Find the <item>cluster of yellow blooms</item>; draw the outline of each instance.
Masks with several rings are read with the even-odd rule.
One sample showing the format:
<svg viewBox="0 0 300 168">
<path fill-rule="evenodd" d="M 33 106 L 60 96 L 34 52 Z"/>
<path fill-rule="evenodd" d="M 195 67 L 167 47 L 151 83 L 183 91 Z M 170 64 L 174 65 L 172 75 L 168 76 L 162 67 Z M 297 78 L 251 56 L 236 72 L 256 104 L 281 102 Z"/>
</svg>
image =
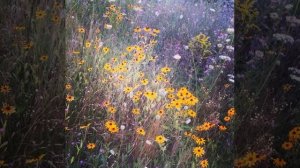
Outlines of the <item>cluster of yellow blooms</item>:
<svg viewBox="0 0 300 168">
<path fill-rule="evenodd" d="M 194 134 L 193 134 L 190 132 L 185 132 L 184 135 L 193 139 L 196 144 L 200 145 L 204 145 L 206 141 L 204 138 L 199 137 Z"/>
<path fill-rule="evenodd" d="M 285 150 L 291 150 L 299 140 L 300 138 L 300 126 L 297 126 L 293 128 L 289 131 L 288 138 L 289 139 L 282 144 L 282 148 Z"/>
<path fill-rule="evenodd" d="M 116 122 L 112 120 L 108 120 L 107 122 L 106 120 L 105 126 L 107 130 L 111 133 L 117 133 L 119 130 L 119 128 Z"/>
<path fill-rule="evenodd" d="M 3 105 L 1 109 L 2 113 L 8 116 L 16 112 L 16 110 L 15 106 L 10 105 L 7 103 L 3 103 Z M 4 94 L 8 94 L 11 90 L 11 87 L 9 85 L 5 84 L 6 85 L 1 85 L 0 89 L 0 93 Z"/>
<path fill-rule="evenodd" d="M 107 10 L 104 15 L 104 17 L 107 17 L 111 19 L 112 20 L 116 20 L 118 24 L 119 23 L 123 20 L 124 16 L 124 15 L 121 11 L 121 7 L 117 7 L 117 6 L 113 4 L 111 5 L 107 8 Z"/>
<path fill-rule="evenodd" d="M 242 157 L 235 160 L 234 162 L 234 166 L 239 168 L 240 167 L 252 167 L 254 166 L 259 162 L 266 159 L 266 155 L 260 154 L 255 153 L 257 152 L 247 152 L 245 156 Z"/>
</svg>

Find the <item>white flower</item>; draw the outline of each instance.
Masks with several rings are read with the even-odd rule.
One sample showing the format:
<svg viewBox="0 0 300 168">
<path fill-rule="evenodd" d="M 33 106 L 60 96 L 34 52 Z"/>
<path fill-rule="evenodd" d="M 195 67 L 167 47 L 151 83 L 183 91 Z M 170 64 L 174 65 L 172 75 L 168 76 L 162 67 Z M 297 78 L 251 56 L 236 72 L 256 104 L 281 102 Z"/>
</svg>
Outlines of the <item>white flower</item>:
<svg viewBox="0 0 300 168">
<path fill-rule="evenodd" d="M 174 55 L 173 58 L 177 60 L 181 59 L 181 56 L 178 54 Z"/>
<path fill-rule="evenodd" d="M 233 51 L 234 49 L 234 47 L 229 45 L 230 46 L 226 46 L 226 49 L 230 51 Z"/>
<path fill-rule="evenodd" d="M 227 61 L 231 61 L 231 58 L 229 56 L 221 55 L 218 57 L 222 60 Z"/>
<path fill-rule="evenodd" d="M 160 13 L 157 11 L 155 13 L 156 16 L 159 16 Z"/>
<path fill-rule="evenodd" d="M 230 39 L 229 39 L 224 40 L 228 43 L 232 40 Z"/>
<path fill-rule="evenodd" d="M 208 9 L 213 12 L 217 11 L 216 10 L 212 8 Z"/>
<path fill-rule="evenodd" d="M 300 77 L 293 74 L 292 75 L 291 73 L 290 78 L 299 82 L 300 82 Z"/>
<path fill-rule="evenodd" d="M 178 18 L 182 19 L 183 17 L 183 15 L 179 15 L 181 16 Z"/>
<path fill-rule="evenodd" d="M 208 69 L 213 70 L 214 68 L 214 66 L 213 65 L 209 65 L 208 68 Z"/>
<path fill-rule="evenodd" d="M 121 130 L 124 130 L 125 128 L 124 124 L 123 126 L 122 124 L 120 127 Z"/>
<path fill-rule="evenodd" d="M 190 49 L 188 48 L 190 47 L 185 45 L 184 48 L 186 50 Z"/>
<path fill-rule="evenodd" d="M 217 44 L 218 49 L 219 48 L 222 48 L 224 46 L 221 44 Z"/>
<path fill-rule="evenodd" d="M 129 94 L 129 96 L 131 99 L 134 95 L 135 94 L 131 91 Z"/>
<path fill-rule="evenodd" d="M 189 118 L 184 122 L 187 124 L 189 124 L 191 121 L 191 119 Z"/>
<path fill-rule="evenodd" d="M 188 106 L 184 106 L 184 110 L 186 110 L 190 108 Z"/>
<path fill-rule="evenodd" d="M 110 30 L 108 29 L 112 29 L 112 25 L 106 24 L 105 23 L 104 28 Z"/>
<path fill-rule="evenodd" d="M 234 33 L 234 28 L 227 28 L 226 32 L 227 30 L 227 33 L 232 34 Z"/>
<path fill-rule="evenodd" d="M 270 14 L 270 18 L 275 20 L 276 19 L 280 18 L 279 17 L 279 15 L 277 13 L 273 12 L 271 13 Z"/>
<path fill-rule="evenodd" d="M 155 118 L 157 120 L 161 119 L 160 118 L 160 115 L 156 115 Z"/>
<path fill-rule="evenodd" d="M 282 41 L 284 43 L 291 43 L 291 45 L 294 41 L 294 38 L 292 36 L 284 34 L 276 33 L 277 34 L 273 34 L 273 38 L 274 38 L 279 41 Z"/>
<path fill-rule="evenodd" d="M 160 88 L 162 89 L 159 89 L 159 95 L 163 96 L 164 97 L 167 93 L 164 88 Z"/>
<path fill-rule="evenodd" d="M 113 155 L 115 155 L 115 151 L 113 150 L 108 151 Z"/>
<path fill-rule="evenodd" d="M 146 144 L 151 145 L 152 145 L 152 142 L 150 140 L 146 140 Z"/>
<path fill-rule="evenodd" d="M 289 10 L 293 8 L 293 5 L 291 4 L 287 4 L 285 7 L 285 9 Z"/>
<path fill-rule="evenodd" d="M 262 51 L 258 50 L 255 51 L 255 56 L 257 56 L 257 57 L 261 58 L 265 55 L 264 54 Z"/>
</svg>

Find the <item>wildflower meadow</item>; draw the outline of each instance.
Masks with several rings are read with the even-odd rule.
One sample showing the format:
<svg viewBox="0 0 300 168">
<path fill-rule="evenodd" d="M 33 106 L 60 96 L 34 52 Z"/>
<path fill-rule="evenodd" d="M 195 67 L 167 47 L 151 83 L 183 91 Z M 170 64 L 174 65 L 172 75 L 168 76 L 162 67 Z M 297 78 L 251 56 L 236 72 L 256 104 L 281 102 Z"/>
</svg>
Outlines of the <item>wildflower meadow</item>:
<svg viewBox="0 0 300 168">
<path fill-rule="evenodd" d="M 2 51 L 1 66 L 0 100 L 2 104 L 0 118 L 0 167 L 59 167 L 82 168 L 178 168 L 285 167 L 298 167 L 300 126 L 298 101 L 287 100 L 286 95 L 298 96 L 292 91 L 299 90 L 299 70 L 294 61 L 286 64 L 292 75 L 283 79 L 278 92 L 268 88 L 272 86 L 272 77 L 281 72 L 273 69 L 289 50 L 289 43 L 294 44 L 294 39 L 275 30 L 287 30 L 295 35 L 300 22 L 290 16 L 290 20 L 295 26 L 281 26 L 275 2 L 261 2 L 260 6 L 270 6 L 270 11 L 261 11 L 255 1 L 251 0 L 107 0 L 67 0 L 65 1 L 13 1 L 1 2 L 2 15 L 9 19 L 0 23 L 3 30 L 7 30 L 6 37 L 1 38 Z M 268 38 L 260 39 L 251 44 L 247 40 L 255 38 L 248 33 L 255 31 L 261 34 L 263 28 L 275 31 L 270 35 L 275 42 Z M 280 11 L 287 15 L 295 14 L 300 1 L 291 2 Z M 275 21 L 262 26 L 258 24 L 258 16 L 266 14 Z M 278 53 L 272 52 L 268 47 L 269 43 L 277 47 Z M 286 115 L 294 120 L 283 119 Z M 283 114 L 288 109 L 292 114 Z M 271 95 L 277 97 L 271 100 Z"/>
</svg>

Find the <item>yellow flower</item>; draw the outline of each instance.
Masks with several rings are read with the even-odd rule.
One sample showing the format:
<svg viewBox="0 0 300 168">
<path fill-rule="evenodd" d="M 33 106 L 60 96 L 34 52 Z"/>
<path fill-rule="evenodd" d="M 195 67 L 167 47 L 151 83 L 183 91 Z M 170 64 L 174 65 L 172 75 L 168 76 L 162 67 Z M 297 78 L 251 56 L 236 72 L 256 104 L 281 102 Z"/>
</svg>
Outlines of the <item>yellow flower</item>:
<svg viewBox="0 0 300 168">
<path fill-rule="evenodd" d="M 104 66 L 104 69 L 108 71 L 110 71 L 112 69 L 110 64 L 108 63 L 107 62 Z"/>
<path fill-rule="evenodd" d="M 230 108 L 227 112 L 229 117 L 231 117 L 235 115 L 235 108 Z"/>
<path fill-rule="evenodd" d="M 129 46 L 125 49 L 129 52 L 131 52 L 134 48 L 131 46 Z"/>
<path fill-rule="evenodd" d="M 140 127 L 136 129 L 137 134 L 142 135 L 144 136 L 145 134 L 145 130 L 141 127 Z"/>
<path fill-rule="evenodd" d="M 148 79 L 142 79 L 141 81 L 142 85 L 147 85 L 148 83 Z"/>
<path fill-rule="evenodd" d="M 134 108 L 133 110 L 132 108 L 132 112 L 135 116 L 136 115 L 140 114 L 140 110 L 136 108 Z"/>
<path fill-rule="evenodd" d="M 160 33 L 160 30 L 159 29 L 155 29 L 154 27 L 153 32 L 153 33 L 158 34 Z"/>
<path fill-rule="evenodd" d="M 96 144 L 94 143 L 88 143 L 87 146 L 88 149 L 94 149 L 96 146 Z"/>
<path fill-rule="evenodd" d="M 223 125 L 221 125 L 220 127 L 219 125 L 219 130 L 222 131 L 226 131 L 227 129 L 227 127 Z"/>
<path fill-rule="evenodd" d="M 78 32 L 80 33 L 84 33 L 85 31 L 86 30 L 82 27 L 80 28 L 78 28 Z"/>
<path fill-rule="evenodd" d="M 199 145 L 202 145 L 206 143 L 204 142 L 206 142 L 204 138 L 198 137 L 194 138 L 193 138 L 195 142 Z"/>
<path fill-rule="evenodd" d="M 293 147 L 293 143 L 289 142 L 285 142 L 282 144 L 282 148 L 285 150 L 289 150 Z"/>
<path fill-rule="evenodd" d="M 116 122 L 112 120 L 108 120 L 107 122 L 106 120 L 105 126 L 108 130 L 111 126 L 112 127 L 116 125 Z"/>
<path fill-rule="evenodd" d="M 161 72 L 164 73 L 170 72 L 171 70 L 171 68 L 170 68 L 166 66 L 166 67 L 161 68 Z"/>
<path fill-rule="evenodd" d="M 116 133 L 120 130 L 119 129 L 117 125 L 112 125 L 112 126 L 108 128 L 108 131 L 111 133 Z"/>
<path fill-rule="evenodd" d="M 275 158 L 277 159 L 273 159 L 273 164 L 277 167 L 284 167 L 286 165 L 286 161 L 284 159 L 280 158 Z"/>
<path fill-rule="evenodd" d="M 164 110 L 163 109 L 159 109 L 161 110 L 157 111 L 157 115 L 162 116 L 164 114 Z"/>
<path fill-rule="evenodd" d="M 10 105 L 6 103 L 4 103 L 1 109 L 2 113 L 6 115 L 11 115 L 11 114 L 16 112 L 16 111 L 15 107 Z"/>
<path fill-rule="evenodd" d="M 258 158 L 256 153 L 254 152 L 248 152 L 245 157 L 244 160 L 245 158 L 245 162 L 248 167 L 256 166 L 255 165 L 258 160 L 256 159 Z"/>
<path fill-rule="evenodd" d="M 226 122 L 230 121 L 231 118 L 229 116 L 225 116 L 224 119 L 225 123 Z"/>
<path fill-rule="evenodd" d="M 70 90 L 72 87 L 73 86 L 69 83 L 68 83 L 66 84 L 65 85 L 65 89 Z"/>
<path fill-rule="evenodd" d="M 140 96 L 134 95 L 132 98 L 133 101 L 135 102 L 139 101 L 140 98 L 138 97 Z"/>
<path fill-rule="evenodd" d="M 8 85 L 1 85 L 0 90 L 0 92 L 5 94 L 10 92 L 11 90 L 10 86 Z"/>
<path fill-rule="evenodd" d="M 85 45 L 86 48 L 90 48 L 91 44 L 91 42 L 86 42 Z"/>
<path fill-rule="evenodd" d="M 205 151 L 203 147 L 194 147 L 193 152 L 194 153 L 196 157 L 202 157 L 205 153 Z"/>
<path fill-rule="evenodd" d="M 105 55 L 106 54 L 108 53 L 110 49 L 107 47 L 103 47 L 102 51 Z"/>
<path fill-rule="evenodd" d="M 42 10 L 37 10 L 36 13 L 36 17 L 37 19 L 41 19 L 45 17 L 46 16 L 46 12 Z"/>
<path fill-rule="evenodd" d="M 108 112 L 111 113 L 115 113 L 116 112 L 116 108 L 112 106 L 109 106 L 107 109 Z"/>
<path fill-rule="evenodd" d="M 190 117 L 195 118 L 197 114 L 196 112 L 190 109 L 187 111 L 187 112 Z"/>
<path fill-rule="evenodd" d="M 163 144 L 166 140 L 166 138 L 162 135 L 158 135 L 157 137 L 156 135 L 155 141 L 159 144 Z"/>
<path fill-rule="evenodd" d="M 174 88 L 168 87 L 170 88 L 166 88 L 166 92 L 171 93 L 172 93 L 176 90 Z"/>
<path fill-rule="evenodd" d="M 61 18 L 57 15 L 53 15 L 51 19 L 53 22 L 57 24 L 58 22 L 59 24 L 60 19 Z"/>
<path fill-rule="evenodd" d="M 133 89 L 132 87 L 125 87 L 123 91 L 126 93 L 130 93 Z"/>
<path fill-rule="evenodd" d="M 157 97 L 157 93 L 149 91 L 148 91 L 144 93 L 145 97 L 147 97 L 149 100 L 153 100 Z"/>
<path fill-rule="evenodd" d="M 208 166 L 208 160 L 206 159 L 201 161 L 200 160 L 200 164 L 201 168 L 207 168 Z"/>
<path fill-rule="evenodd" d="M 70 102 L 74 100 L 74 96 L 72 96 L 68 94 L 66 97 L 66 99 L 69 103 Z"/>
<path fill-rule="evenodd" d="M 150 32 L 151 30 L 151 28 L 149 27 L 145 27 L 144 30 L 146 32 Z"/>
<path fill-rule="evenodd" d="M 134 32 L 136 33 L 141 32 L 142 29 L 140 27 L 136 27 L 135 29 L 134 27 Z"/>
<path fill-rule="evenodd" d="M 87 69 L 90 73 L 92 71 L 92 67 L 91 67 Z"/>
<path fill-rule="evenodd" d="M 40 58 L 41 62 L 42 60 L 43 62 L 48 60 L 48 56 L 46 55 L 42 55 Z"/>
</svg>

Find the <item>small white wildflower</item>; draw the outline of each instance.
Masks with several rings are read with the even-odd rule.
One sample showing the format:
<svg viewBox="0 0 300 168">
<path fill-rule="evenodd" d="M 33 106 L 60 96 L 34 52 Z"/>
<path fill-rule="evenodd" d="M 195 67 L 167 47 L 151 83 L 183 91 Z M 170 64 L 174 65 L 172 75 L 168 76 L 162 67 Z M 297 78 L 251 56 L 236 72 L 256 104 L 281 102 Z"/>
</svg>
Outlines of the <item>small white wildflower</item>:
<svg viewBox="0 0 300 168">
<path fill-rule="evenodd" d="M 183 17 L 183 15 L 179 15 L 181 16 L 178 18 L 182 19 Z"/>
<path fill-rule="evenodd" d="M 299 82 L 300 82 L 300 77 L 293 74 L 292 75 L 291 73 L 290 78 Z"/>
<path fill-rule="evenodd" d="M 191 119 L 189 118 L 184 122 L 187 124 L 189 124 L 191 121 Z"/>
<path fill-rule="evenodd" d="M 157 10 L 155 13 L 156 16 L 159 16 L 160 14 Z"/>
<path fill-rule="evenodd" d="M 115 155 L 115 151 L 113 150 L 108 151 L 113 155 Z"/>
<path fill-rule="evenodd" d="M 234 47 L 229 45 L 230 46 L 226 46 L 226 49 L 230 51 L 234 51 Z"/>
<path fill-rule="evenodd" d="M 146 144 L 151 145 L 152 145 L 152 142 L 150 140 L 146 140 Z"/>
<path fill-rule="evenodd" d="M 214 66 L 213 65 L 209 65 L 208 68 L 208 69 L 213 70 L 214 68 Z"/>
<path fill-rule="evenodd" d="M 105 23 L 104 28 L 110 30 L 108 29 L 112 29 L 112 25 L 106 24 Z"/>
<path fill-rule="evenodd" d="M 184 106 L 184 110 L 186 110 L 190 108 L 188 106 Z"/>
<path fill-rule="evenodd" d="M 186 50 L 190 49 L 189 48 L 189 46 L 185 45 L 184 48 Z"/>
<path fill-rule="evenodd" d="M 274 20 L 279 19 L 279 15 L 275 12 L 271 12 L 273 13 L 270 13 L 270 18 Z"/>
<path fill-rule="evenodd" d="M 293 8 L 293 5 L 291 4 L 287 4 L 285 7 L 285 9 L 289 10 Z"/>
<path fill-rule="evenodd" d="M 284 34 L 276 33 L 274 35 L 273 33 L 273 38 L 274 38 L 279 41 L 282 41 L 284 43 L 291 43 L 291 45 L 294 41 L 294 38 L 292 36 Z"/>
<path fill-rule="evenodd" d="M 164 96 L 162 97 L 166 96 L 167 93 L 164 88 L 160 88 L 162 89 L 159 89 L 159 95 Z"/>
<path fill-rule="evenodd" d="M 217 44 L 218 49 L 219 48 L 222 48 L 224 46 L 221 44 Z"/>
<path fill-rule="evenodd" d="M 227 28 L 226 32 L 227 30 L 227 33 L 232 34 L 234 33 L 234 28 Z"/>
<path fill-rule="evenodd" d="M 123 126 L 122 124 L 120 127 L 121 130 L 124 130 L 125 128 L 124 124 Z"/>
<path fill-rule="evenodd" d="M 232 40 L 230 39 L 229 39 L 224 40 L 228 43 Z"/>
<path fill-rule="evenodd" d="M 173 58 L 177 60 L 181 59 L 181 56 L 178 54 L 174 55 Z"/>
<path fill-rule="evenodd" d="M 160 120 L 161 116 L 160 118 L 160 115 L 156 115 L 155 118 L 156 120 Z"/>
<path fill-rule="evenodd" d="M 222 60 L 227 61 L 231 61 L 231 58 L 229 56 L 221 55 L 218 57 Z"/>
<path fill-rule="evenodd" d="M 261 58 L 265 55 L 264 54 L 262 51 L 258 50 L 255 51 L 255 56 L 257 56 L 257 57 Z"/>
<path fill-rule="evenodd" d="M 213 12 L 217 11 L 216 10 L 212 8 L 208 9 Z"/>
<path fill-rule="evenodd" d="M 129 93 L 129 97 L 132 98 L 133 98 L 134 94 L 132 91 Z"/>
</svg>

